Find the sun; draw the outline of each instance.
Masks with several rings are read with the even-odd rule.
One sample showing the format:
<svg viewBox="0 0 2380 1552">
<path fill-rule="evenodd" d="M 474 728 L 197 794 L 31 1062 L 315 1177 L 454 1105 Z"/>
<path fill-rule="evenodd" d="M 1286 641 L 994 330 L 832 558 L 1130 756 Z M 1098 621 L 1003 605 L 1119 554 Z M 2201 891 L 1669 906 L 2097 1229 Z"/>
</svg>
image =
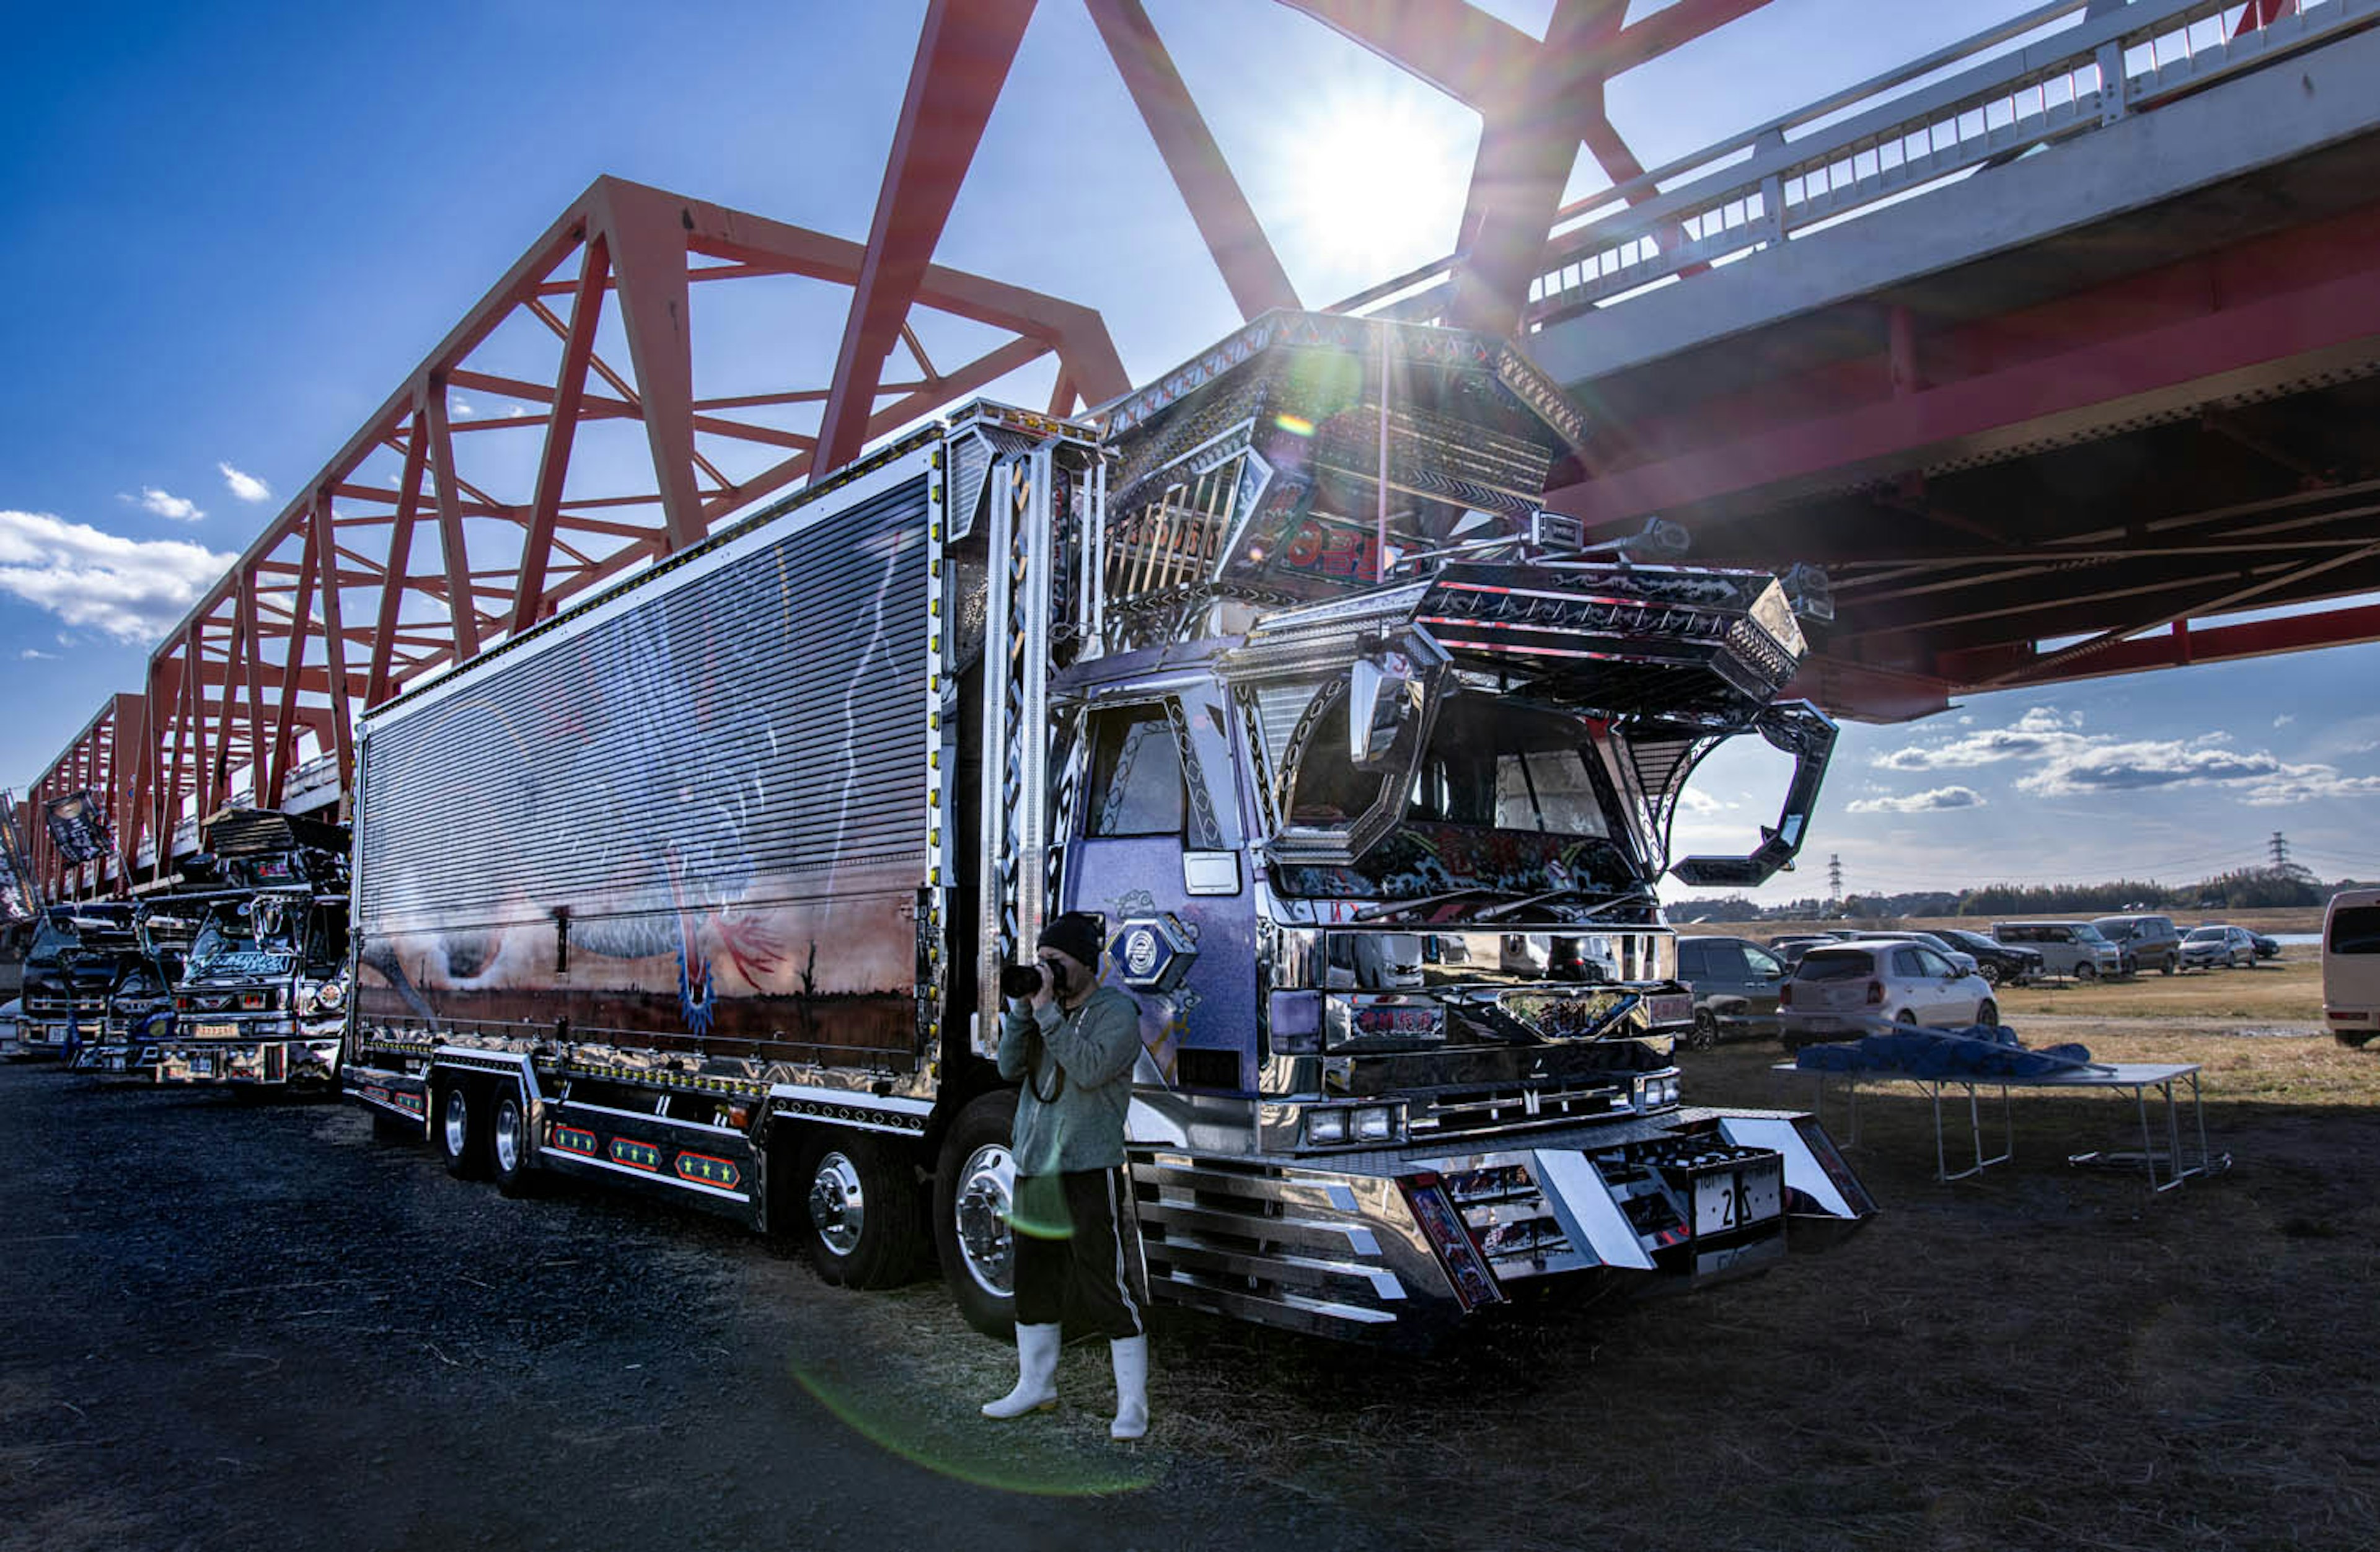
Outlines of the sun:
<svg viewBox="0 0 2380 1552">
<path fill-rule="evenodd" d="M 1334 92 L 1285 117 L 1287 191 L 1294 216 L 1284 235 L 1284 259 L 1317 278 L 1329 280 L 1333 296 L 1350 292 L 1451 252 L 1460 218 L 1471 148 L 1461 129 L 1462 113 L 1427 91 L 1377 90 Z"/>
</svg>

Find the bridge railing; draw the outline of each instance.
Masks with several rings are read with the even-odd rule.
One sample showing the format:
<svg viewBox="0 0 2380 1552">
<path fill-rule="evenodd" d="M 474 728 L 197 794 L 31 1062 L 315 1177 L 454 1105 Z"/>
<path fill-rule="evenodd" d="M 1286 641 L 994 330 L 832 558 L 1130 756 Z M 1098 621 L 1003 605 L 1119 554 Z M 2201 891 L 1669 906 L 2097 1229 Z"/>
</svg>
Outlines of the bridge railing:
<svg viewBox="0 0 2380 1552">
<path fill-rule="evenodd" d="M 2257 0 L 2139 0 L 2111 7 L 2092 0 L 2058 0 L 1592 197 L 1559 218 L 1526 312 L 1532 324 L 1550 321 L 1698 269 L 1717 265 L 2100 126 L 2380 21 L 2380 0 L 2305 0 L 2288 16 Z"/>
</svg>

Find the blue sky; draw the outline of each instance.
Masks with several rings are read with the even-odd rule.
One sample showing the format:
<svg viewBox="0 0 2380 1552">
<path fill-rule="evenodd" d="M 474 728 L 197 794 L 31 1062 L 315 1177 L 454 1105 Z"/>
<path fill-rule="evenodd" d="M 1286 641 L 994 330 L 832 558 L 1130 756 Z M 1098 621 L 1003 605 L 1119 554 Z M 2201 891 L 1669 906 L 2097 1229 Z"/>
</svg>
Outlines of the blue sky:
<svg viewBox="0 0 2380 1552">
<path fill-rule="evenodd" d="M 619 0 L 485 0 L 474 5 L 46 7 L 15 16 L 0 78 L 0 785 L 22 787 L 115 691 L 138 689 L 154 641 L 580 188 L 607 172 L 852 237 L 865 236 L 923 4 L 649 6 Z M 1847 734 L 1805 869 L 1770 892 L 1807 893 L 1837 851 L 1855 889 L 2149 870 L 2175 877 L 2254 862 L 2277 828 L 2318 871 L 2380 874 L 2375 648 L 1979 698 L 1945 719 Z M 1148 6 L 1305 300 L 1318 305 L 1449 250 L 1478 126 L 1471 114 L 1269 0 L 1148 0 Z M 1237 320 L 1081 6 L 1054 0 L 1040 7 L 938 258 L 1099 308 L 1136 380 L 1175 364 Z M 1783 0 L 1612 84 L 1612 116 L 1648 164 L 1682 153 L 2020 11 L 2018 0 Z M 1764 760 L 1723 757 L 1707 770 L 1680 838 L 1694 848 L 1742 843 L 1776 786 Z M 829 360 L 841 317 L 822 310 L 747 346 L 759 371 L 773 350 Z M 1482 7 L 1540 31 L 1552 0 L 1500 0 Z M 1047 392 L 1047 372 L 1006 386 L 1027 402 Z"/>
</svg>

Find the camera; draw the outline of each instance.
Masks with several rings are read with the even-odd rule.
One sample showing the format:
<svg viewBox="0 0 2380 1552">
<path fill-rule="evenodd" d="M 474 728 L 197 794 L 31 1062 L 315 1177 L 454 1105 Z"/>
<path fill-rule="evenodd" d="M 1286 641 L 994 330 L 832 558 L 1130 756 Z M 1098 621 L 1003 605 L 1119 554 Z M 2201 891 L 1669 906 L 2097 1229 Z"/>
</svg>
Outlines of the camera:
<svg viewBox="0 0 2380 1552">
<path fill-rule="evenodd" d="M 1041 991 L 1048 970 L 1041 963 L 1004 965 L 1000 972 L 1000 992 L 1004 999 L 1028 1000 Z M 1057 989 L 1053 980 L 1052 992 Z"/>
</svg>

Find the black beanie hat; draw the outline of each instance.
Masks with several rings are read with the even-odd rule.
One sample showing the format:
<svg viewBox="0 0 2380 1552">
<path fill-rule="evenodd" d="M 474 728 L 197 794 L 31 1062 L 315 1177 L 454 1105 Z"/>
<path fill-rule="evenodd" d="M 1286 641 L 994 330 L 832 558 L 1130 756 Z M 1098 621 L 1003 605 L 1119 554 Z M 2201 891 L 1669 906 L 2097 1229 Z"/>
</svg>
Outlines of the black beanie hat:
<svg viewBox="0 0 2380 1552">
<path fill-rule="evenodd" d="M 1038 945 L 1062 952 L 1097 972 L 1103 944 L 1103 928 L 1099 917 L 1086 912 L 1069 912 L 1053 918 L 1042 928 Z"/>
</svg>

